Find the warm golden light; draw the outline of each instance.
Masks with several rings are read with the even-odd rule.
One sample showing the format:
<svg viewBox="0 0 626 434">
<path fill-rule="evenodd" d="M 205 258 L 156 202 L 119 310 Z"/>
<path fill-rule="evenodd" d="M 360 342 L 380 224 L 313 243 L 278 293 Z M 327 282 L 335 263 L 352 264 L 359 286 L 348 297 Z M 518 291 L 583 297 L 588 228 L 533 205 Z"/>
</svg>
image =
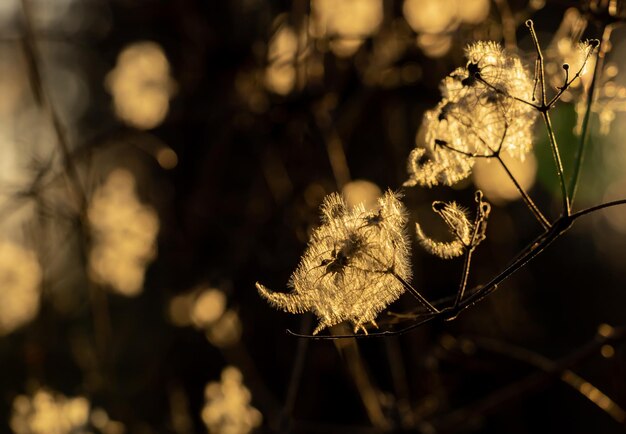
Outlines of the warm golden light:
<svg viewBox="0 0 626 434">
<path fill-rule="evenodd" d="M 366 210 L 370 210 L 376 206 L 378 198 L 383 195 L 381 190 L 375 183 L 365 180 L 355 180 L 346 184 L 342 189 L 342 193 L 346 201 L 346 203 L 349 207 L 353 207 L 362 204 Z"/>
<path fill-rule="evenodd" d="M 233 346 L 240 340 L 242 332 L 242 325 L 238 314 L 233 310 L 229 309 L 215 322 L 208 327 L 206 331 L 206 337 L 211 344 L 217 347 L 222 348 Z"/>
<path fill-rule="evenodd" d="M 35 253 L 11 242 L 0 241 L 0 335 L 7 334 L 31 321 L 38 313 L 40 300 L 40 285 L 42 277 L 42 271 Z"/>
<path fill-rule="evenodd" d="M 175 83 L 170 76 L 170 66 L 161 47 L 153 42 L 138 42 L 128 46 L 119 54 L 116 67 L 106 76 L 106 86 L 112 95 L 116 114 L 123 121 L 139 129 L 150 129 L 159 125 L 164 119 L 168 111 L 169 100 L 175 91 Z"/>
<path fill-rule="evenodd" d="M 201 292 L 197 297 L 191 311 L 191 317 L 193 322 L 196 327 L 201 328 L 207 327 L 216 322 L 224 313 L 226 306 L 226 297 L 224 293 L 217 289 L 208 289 Z"/>
<path fill-rule="evenodd" d="M 317 38 L 330 38 L 331 42 L 330 46 L 332 51 L 339 57 L 348 57 L 355 53 L 361 45 L 364 39 L 376 33 L 382 21 L 383 15 L 383 0 L 311 0 L 311 7 L 312 20 L 311 27 L 311 33 Z"/>
<path fill-rule="evenodd" d="M 88 422 L 90 403 L 85 397 L 69 398 L 61 394 L 44 389 L 39 389 L 32 396 L 20 395 L 14 399 L 10 422 L 10 426 L 14 433 L 19 434 L 70 434 L 84 431 Z"/>
<path fill-rule="evenodd" d="M 451 28 L 455 23 L 457 8 L 457 0 L 405 0 L 403 4 L 403 12 L 405 18 L 413 30 L 418 33 L 427 33 L 432 34 L 441 33 L 447 30 L 451 30 Z"/>
<path fill-rule="evenodd" d="M 478 159 L 474 167 L 473 179 L 476 187 L 483 191 L 486 197 L 494 203 L 501 204 L 516 200 L 521 199 L 521 196 L 513 183 L 501 165 L 494 159 Z M 501 156 L 504 162 L 523 189 L 527 191 L 534 185 L 537 169 L 537 162 L 535 156 L 531 153 L 527 155 L 524 161 L 512 157 L 505 152 Z"/>
<path fill-rule="evenodd" d="M 117 293 L 128 296 L 135 296 L 142 291 L 145 268 L 156 254 L 156 237 L 160 226 L 156 212 L 150 207 L 142 204 L 136 197 L 134 178 L 128 170 L 116 169 L 110 173 L 103 185 L 96 190 L 89 205 L 88 214 L 93 233 L 93 247 L 89 256 L 89 269 L 91 278 L 95 281 L 107 285 Z"/>
<path fill-rule="evenodd" d="M 220 382 L 211 382 L 206 385 L 205 392 L 205 404 L 201 414 L 202 418 L 210 433 L 215 434 L 247 434 L 262 423 L 262 415 L 258 410 L 250 405 L 251 399 L 251 393 L 243 383 L 243 375 L 236 367 L 228 366 L 222 372 Z"/>
<path fill-rule="evenodd" d="M 410 27 L 418 34 L 416 40 L 417 46 L 429 57 L 437 58 L 446 55 L 452 46 L 452 32 L 456 31 L 461 24 L 475 25 L 481 23 L 489 16 L 490 4 L 488 0 L 405 0 L 403 4 L 403 14 Z"/>
<path fill-rule="evenodd" d="M 172 169 L 176 167 L 178 163 L 178 157 L 176 153 L 171 148 L 167 147 L 162 147 L 156 151 L 156 157 L 157 161 L 161 167 L 167 170 Z"/>
<path fill-rule="evenodd" d="M 291 92 L 294 88 L 296 77 L 296 68 L 294 63 L 298 48 L 298 41 L 295 31 L 289 26 L 283 24 L 274 35 L 270 42 L 268 52 L 268 65 L 265 72 L 265 83 L 268 89 L 278 94 L 285 95 Z"/>
</svg>

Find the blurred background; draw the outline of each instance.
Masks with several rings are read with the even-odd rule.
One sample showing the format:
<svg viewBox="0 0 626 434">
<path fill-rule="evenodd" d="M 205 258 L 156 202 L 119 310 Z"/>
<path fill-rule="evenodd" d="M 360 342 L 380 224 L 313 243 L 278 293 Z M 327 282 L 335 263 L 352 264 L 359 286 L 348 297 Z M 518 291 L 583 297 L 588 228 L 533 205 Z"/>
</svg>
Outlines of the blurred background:
<svg viewBox="0 0 626 434">
<path fill-rule="evenodd" d="M 524 21 L 533 18 L 545 55 L 550 89 L 562 84 L 562 62 L 577 65 L 577 40 L 602 37 L 604 25 L 611 23 L 591 120 L 589 150 L 583 169 L 576 209 L 626 197 L 626 63 L 620 1 L 422 0 L 174 0 L 1 0 L 0 13 L 0 433 L 210 433 L 287 432 L 302 433 L 455 432 L 482 433 L 623 432 L 626 419 L 626 348 L 617 341 L 601 341 L 625 323 L 626 293 L 626 209 L 617 207 L 585 218 L 533 262 L 503 283 L 499 290 L 452 322 L 434 322 L 397 337 L 361 340 L 315 341 L 288 336 L 286 329 L 310 334 L 315 320 L 310 316 L 277 312 L 256 294 L 255 281 L 283 291 L 318 220 L 318 208 L 325 194 L 341 190 L 350 203 L 372 203 L 385 189 L 399 190 L 406 177 L 406 158 L 421 139 L 422 114 L 440 101 L 439 81 L 464 62 L 463 49 L 472 40 L 495 40 L 522 57 L 532 72 L 535 54 Z M 454 187 L 403 189 L 411 227 L 417 219 L 432 236 L 444 237 L 447 229 L 430 208 L 433 200 L 452 200 L 471 207 L 475 189 L 480 187 L 493 205 L 486 240 L 476 252 L 469 283 L 472 288 L 496 275 L 541 229 L 497 165 L 479 162 L 471 179 Z M 523 164 L 510 161 L 517 178 L 551 219 L 558 217 L 560 197 L 545 130 L 538 123 L 534 152 Z M 566 170 L 570 175 L 593 68 L 592 61 L 552 115 Z M 455 294 L 463 261 L 430 257 L 413 242 L 414 286 L 431 300 Z M 417 307 L 409 295 L 389 307 L 390 312 L 409 312 Z"/>
</svg>

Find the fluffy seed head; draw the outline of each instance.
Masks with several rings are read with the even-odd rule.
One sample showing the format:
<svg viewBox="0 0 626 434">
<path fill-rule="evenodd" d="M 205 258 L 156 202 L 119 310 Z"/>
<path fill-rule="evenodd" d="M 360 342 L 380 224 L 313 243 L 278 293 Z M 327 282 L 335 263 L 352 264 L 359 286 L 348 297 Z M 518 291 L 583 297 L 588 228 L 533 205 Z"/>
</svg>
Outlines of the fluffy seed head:
<svg viewBox="0 0 626 434">
<path fill-rule="evenodd" d="M 312 234 L 307 248 L 289 282 L 291 293 L 272 292 L 260 283 L 256 285 L 260 295 L 277 308 L 293 313 L 314 312 L 320 321 L 313 334 L 346 320 L 353 323 L 356 332 L 360 328 L 365 330 L 364 324 L 374 321 L 378 313 L 402 294 L 405 290 L 397 276 L 406 281 L 410 280 L 409 247 L 405 232 L 407 220 L 405 208 L 396 194 L 388 191 L 378 201 L 378 206 L 373 210 L 367 212 L 361 204 L 349 210 L 342 196 L 335 194 L 328 195 L 321 206 L 322 224 Z"/>
<path fill-rule="evenodd" d="M 429 187 L 440 184 L 451 185 L 470 176 L 475 158 L 491 156 L 504 150 L 512 156 L 522 159 L 530 149 L 532 137 L 532 127 L 537 114 L 534 108 L 514 98 L 520 98 L 528 101 L 532 99 L 533 83 L 518 57 L 508 53 L 495 42 L 477 42 L 466 47 L 467 66 L 454 71 L 440 83 L 443 98 L 435 108 L 425 113 L 423 124 L 425 131 L 425 143 L 411 152 L 408 165 L 409 179 L 404 184 L 408 186 L 420 185 Z"/>
</svg>

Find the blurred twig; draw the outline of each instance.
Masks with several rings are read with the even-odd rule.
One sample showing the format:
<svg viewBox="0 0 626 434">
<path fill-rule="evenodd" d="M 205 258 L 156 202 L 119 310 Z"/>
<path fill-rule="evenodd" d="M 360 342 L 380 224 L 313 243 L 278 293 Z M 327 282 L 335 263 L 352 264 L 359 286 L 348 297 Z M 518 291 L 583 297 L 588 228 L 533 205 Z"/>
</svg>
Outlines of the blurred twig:
<svg viewBox="0 0 626 434">
<path fill-rule="evenodd" d="M 541 372 L 534 373 L 495 392 L 483 399 L 466 407 L 456 410 L 451 413 L 443 415 L 429 423 L 437 433 L 457 432 L 459 426 L 466 426 L 477 418 L 481 418 L 499 408 L 528 394 L 538 390 L 549 384 L 555 379 L 562 377 L 565 373 L 578 364 L 597 354 L 602 346 L 611 343 L 626 341 L 626 328 L 612 328 L 607 332 L 600 329 L 598 334 L 589 342 L 570 354 L 556 361 L 549 363 L 541 363 Z M 538 361 L 534 359 L 534 364 Z"/>
</svg>

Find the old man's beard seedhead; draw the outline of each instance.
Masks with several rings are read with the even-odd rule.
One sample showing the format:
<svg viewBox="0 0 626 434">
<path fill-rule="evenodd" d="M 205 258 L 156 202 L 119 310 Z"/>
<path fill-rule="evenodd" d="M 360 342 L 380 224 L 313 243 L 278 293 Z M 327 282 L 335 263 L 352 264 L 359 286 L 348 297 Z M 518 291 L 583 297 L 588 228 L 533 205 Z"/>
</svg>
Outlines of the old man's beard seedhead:
<svg viewBox="0 0 626 434">
<path fill-rule="evenodd" d="M 410 279 L 409 247 L 405 232 L 407 220 L 405 208 L 396 195 L 389 190 L 379 199 L 377 208 L 367 212 L 362 204 L 350 209 L 341 195 L 333 194 L 326 197 L 322 206 L 322 225 L 314 231 L 301 261 L 289 282 L 290 293 L 272 292 L 260 283 L 256 285 L 260 294 L 276 307 L 291 313 L 313 312 L 320 321 L 313 334 L 346 320 L 353 324 L 355 332 L 359 329 L 366 331 L 364 325 L 369 322 L 373 322 L 378 314 L 406 290 L 402 283 Z"/>
<path fill-rule="evenodd" d="M 441 82 L 443 98 L 435 108 L 426 112 L 424 118 L 425 140 L 424 147 L 417 147 L 410 154 L 408 163 L 409 179 L 405 182 L 406 186 L 432 186 L 440 184 L 451 185 L 468 177 L 471 173 L 475 158 L 493 156 L 505 151 L 515 158 L 523 159 L 531 147 L 533 124 L 537 113 L 533 107 L 518 99 L 531 100 L 533 95 L 533 82 L 518 57 L 507 53 L 496 42 L 477 42 L 466 47 L 467 66 L 454 71 Z"/>
</svg>

